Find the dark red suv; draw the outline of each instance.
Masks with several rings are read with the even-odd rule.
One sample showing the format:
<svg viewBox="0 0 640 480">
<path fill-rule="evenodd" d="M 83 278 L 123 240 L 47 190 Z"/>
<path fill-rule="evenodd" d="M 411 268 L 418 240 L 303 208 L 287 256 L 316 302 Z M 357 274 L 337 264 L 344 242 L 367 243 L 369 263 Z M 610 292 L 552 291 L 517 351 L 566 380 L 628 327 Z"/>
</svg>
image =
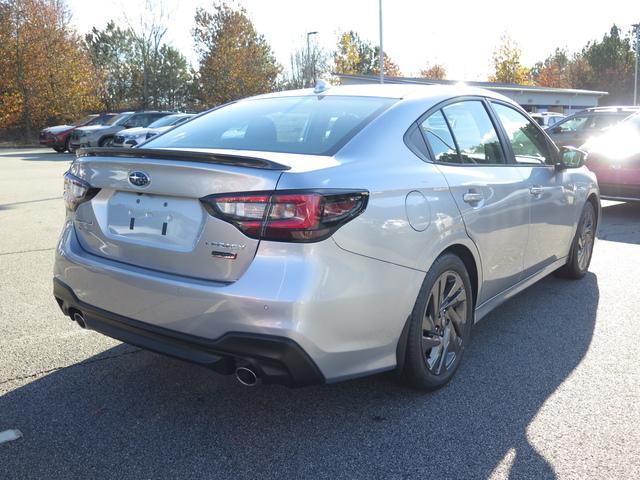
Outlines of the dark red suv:
<svg viewBox="0 0 640 480">
<path fill-rule="evenodd" d="M 108 120 L 116 115 L 115 113 L 107 113 L 103 114 L 92 114 L 85 117 L 71 125 L 60 125 L 46 128 L 42 130 L 39 135 L 39 144 L 44 146 L 51 147 L 58 153 L 62 153 L 66 150 L 71 151 L 69 143 L 72 131 L 81 126 L 96 125 L 101 125 L 107 122 Z"/>
<path fill-rule="evenodd" d="M 603 134 L 589 140 L 581 147 L 588 152 L 586 164 L 588 168 L 596 174 L 601 194 L 601 198 L 622 201 L 640 201 L 640 112 L 608 130 Z"/>
</svg>

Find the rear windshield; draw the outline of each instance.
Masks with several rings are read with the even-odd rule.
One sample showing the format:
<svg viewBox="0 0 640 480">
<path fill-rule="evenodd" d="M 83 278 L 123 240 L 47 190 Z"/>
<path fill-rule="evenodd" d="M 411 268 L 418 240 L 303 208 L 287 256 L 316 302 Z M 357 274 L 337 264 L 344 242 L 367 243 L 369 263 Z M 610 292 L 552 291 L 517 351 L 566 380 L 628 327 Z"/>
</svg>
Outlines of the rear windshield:
<svg viewBox="0 0 640 480">
<path fill-rule="evenodd" d="M 203 148 L 232 149 L 322 155 L 332 154 L 369 122 L 396 101 L 396 99 L 373 97 L 329 96 L 306 96 L 302 97 L 276 97 L 242 101 L 222 107 L 175 128 L 169 132 L 146 143 L 145 148 Z"/>
</svg>

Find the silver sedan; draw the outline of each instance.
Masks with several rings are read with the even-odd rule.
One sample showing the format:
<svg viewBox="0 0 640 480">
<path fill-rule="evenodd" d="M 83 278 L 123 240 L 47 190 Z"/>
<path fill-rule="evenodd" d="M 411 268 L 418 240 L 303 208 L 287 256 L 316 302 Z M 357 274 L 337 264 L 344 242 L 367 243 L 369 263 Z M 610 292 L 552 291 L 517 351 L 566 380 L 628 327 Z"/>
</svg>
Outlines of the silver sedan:
<svg viewBox="0 0 640 480">
<path fill-rule="evenodd" d="M 574 280 L 586 275 L 601 209 L 595 176 L 583 166 L 583 153 L 572 148 L 558 149 L 537 124 L 515 103 L 492 92 L 464 87 L 391 85 L 330 87 L 320 85 L 317 89 L 276 93 L 242 100 L 211 111 L 156 137 L 137 149 L 88 149 L 80 152 L 65 178 L 66 221 L 57 251 L 53 291 L 62 311 L 81 325 L 121 340 L 205 366 L 252 386 L 258 381 L 296 385 L 337 381 L 396 369 L 409 385 L 428 390 L 445 385 L 457 370 L 469 341 L 472 325 L 504 301 L 552 272 Z"/>
</svg>

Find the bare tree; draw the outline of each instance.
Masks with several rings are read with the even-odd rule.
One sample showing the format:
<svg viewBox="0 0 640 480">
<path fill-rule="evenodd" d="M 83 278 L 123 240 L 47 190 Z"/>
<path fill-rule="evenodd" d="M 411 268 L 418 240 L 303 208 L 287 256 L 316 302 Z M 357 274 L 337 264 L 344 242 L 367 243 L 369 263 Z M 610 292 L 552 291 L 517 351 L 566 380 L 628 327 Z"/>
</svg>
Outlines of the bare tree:
<svg viewBox="0 0 640 480">
<path fill-rule="evenodd" d="M 167 31 L 167 24 L 168 16 L 162 0 L 145 0 L 145 9 L 135 26 L 127 17 L 127 22 L 136 48 L 140 69 L 141 81 L 139 82 L 141 90 L 140 94 L 141 102 L 141 109 L 158 108 L 158 99 L 160 95 L 158 84 L 155 80 L 162 58 L 161 49 L 163 45 L 163 39 Z"/>
<path fill-rule="evenodd" d="M 290 71 L 284 82 L 284 87 L 290 89 L 310 87 L 314 85 L 316 79 L 323 76 L 329 72 L 329 56 L 316 42 L 312 40 L 309 45 L 308 50 L 305 37 L 301 42 L 299 47 L 294 50 L 290 56 Z"/>
</svg>

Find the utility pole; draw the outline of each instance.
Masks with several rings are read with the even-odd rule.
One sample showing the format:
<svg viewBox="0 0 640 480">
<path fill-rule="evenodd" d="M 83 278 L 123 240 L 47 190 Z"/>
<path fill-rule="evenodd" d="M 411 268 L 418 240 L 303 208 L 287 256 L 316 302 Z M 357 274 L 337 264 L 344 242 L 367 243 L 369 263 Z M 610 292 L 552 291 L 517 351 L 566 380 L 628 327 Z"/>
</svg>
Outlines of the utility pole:
<svg viewBox="0 0 640 480">
<path fill-rule="evenodd" d="M 640 50 L 640 24 L 633 25 L 635 32 L 635 63 L 634 86 L 634 105 L 638 105 L 637 96 L 638 98 L 638 73 Z"/>
<path fill-rule="evenodd" d="M 315 85 L 315 62 L 313 62 L 312 68 L 312 72 L 310 72 L 309 64 L 311 62 L 310 49 L 310 36 L 318 34 L 318 31 L 310 31 L 312 32 L 307 32 L 306 36 L 307 44 L 307 60 L 305 63 L 305 78 L 306 80 L 309 73 L 313 74 L 311 86 Z"/>
<path fill-rule="evenodd" d="M 383 38 L 383 25 L 382 4 L 382 0 L 379 0 L 379 42 L 380 56 L 379 60 L 380 78 L 380 83 L 383 84 L 384 82 L 384 61 Z"/>
</svg>

